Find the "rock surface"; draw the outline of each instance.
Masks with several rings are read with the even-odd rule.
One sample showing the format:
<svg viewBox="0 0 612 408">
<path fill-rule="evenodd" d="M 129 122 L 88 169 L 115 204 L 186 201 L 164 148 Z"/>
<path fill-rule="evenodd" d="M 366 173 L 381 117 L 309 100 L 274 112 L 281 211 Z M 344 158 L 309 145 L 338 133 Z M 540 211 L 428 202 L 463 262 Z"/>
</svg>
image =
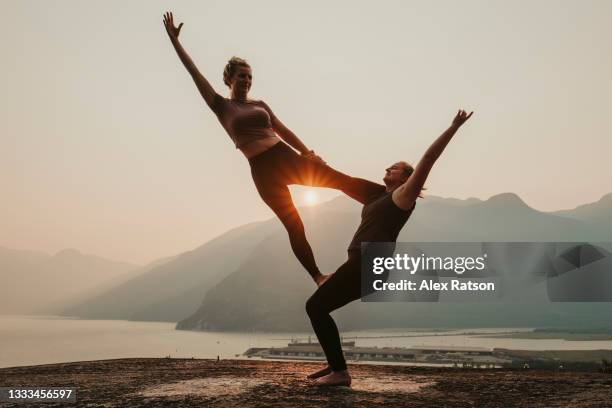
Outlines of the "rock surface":
<svg viewBox="0 0 612 408">
<path fill-rule="evenodd" d="M 242 360 L 142 359 L 122 359 L 8 368 L 0 369 L 0 387 L 18 386 L 77 387 L 77 403 L 71 406 L 88 407 L 146 407 L 181 406 L 258 407 L 430 407 L 434 406 L 455 407 L 599 407 L 612 405 L 612 375 L 603 373 L 538 370 L 433 368 L 384 365 L 354 364 L 348 365 L 353 378 L 352 387 L 324 388 L 314 387 L 304 376 L 321 368 L 321 363 L 278 361 Z M 48 402 L 28 405 L 49 407 L 69 405 Z M 23 403 L 0 403 L 0 406 L 24 406 Z"/>
</svg>

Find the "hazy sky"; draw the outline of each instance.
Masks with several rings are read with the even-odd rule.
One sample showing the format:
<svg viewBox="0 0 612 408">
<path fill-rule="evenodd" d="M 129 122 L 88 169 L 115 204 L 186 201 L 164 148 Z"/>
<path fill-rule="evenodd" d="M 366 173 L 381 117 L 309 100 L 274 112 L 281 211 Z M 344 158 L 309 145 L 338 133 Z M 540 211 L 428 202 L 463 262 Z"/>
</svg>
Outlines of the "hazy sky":
<svg viewBox="0 0 612 408">
<path fill-rule="evenodd" d="M 162 13 L 171 7 L 177 22 L 184 22 L 180 39 L 200 69 L 220 94 L 227 94 L 221 75 L 226 60 L 234 54 L 247 59 L 255 70 L 252 97 L 265 100 L 278 117 L 334 167 L 349 174 L 380 181 L 385 166 L 397 160 L 416 162 L 430 143 L 446 128 L 459 107 L 476 112 L 447 148 L 427 182 L 429 194 L 462 198 L 473 196 L 485 199 L 500 192 L 514 191 L 536 210 L 556 210 L 594 201 L 612 190 L 612 138 L 612 54 L 610 50 L 612 2 L 608 1 L 314 1 L 50 1 L 2 0 L 0 99 L 0 246 L 53 252 L 69 247 L 111 258 L 141 263 L 194 248 L 233 226 L 273 216 L 254 189 L 247 163 L 204 103 L 173 50 L 162 25 Z M 304 190 L 295 190 L 297 204 L 303 203 Z M 321 198 L 331 198 L 336 192 L 319 190 Z"/>
</svg>

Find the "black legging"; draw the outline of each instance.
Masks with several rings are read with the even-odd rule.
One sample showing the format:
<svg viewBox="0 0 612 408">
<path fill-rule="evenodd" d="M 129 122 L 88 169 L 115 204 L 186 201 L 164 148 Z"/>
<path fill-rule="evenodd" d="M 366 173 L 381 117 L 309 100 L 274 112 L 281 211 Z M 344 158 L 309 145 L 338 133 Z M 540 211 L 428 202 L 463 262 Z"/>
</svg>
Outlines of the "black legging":
<svg viewBox="0 0 612 408">
<path fill-rule="evenodd" d="M 289 190 L 287 186 L 293 184 L 332 188 L 340 190 L 351 197 L 362 203 L 370 196 L 380 191 L 380 185 L 363 179 L 351 177 L 335 170 L 329 166 L 315 160 L 306 158 L 301 156 L 283 142 L 279 142 L 268 150 L 249 159 L 251 173 L 257 189 L 264 202 L 274 211 L 287 230 L 292 250 L 297 258 L 310 275 L 314 277 L 320 273 L 315 261 L 312 250 L 306 238 L 303 223 L 293 203 Z"/>
<path fill-rule="evenodd" d="M 306 310 L 315 333 L 332 370 L 338 371 L 347 369 L 343 353 L 338 328 L 329 313 L 361 297 L 361 255 L 359 251 L 349 251 L 347 261 L 339 267 L 335 273 L 321 286 L 316 291 L 306 302 Z M 373 289 L 369 287 L 364 290 L 364 295 L 372 293 Z M 380 279 L 386 280 L 389 273 L 380 274 Z"/>
</svg>

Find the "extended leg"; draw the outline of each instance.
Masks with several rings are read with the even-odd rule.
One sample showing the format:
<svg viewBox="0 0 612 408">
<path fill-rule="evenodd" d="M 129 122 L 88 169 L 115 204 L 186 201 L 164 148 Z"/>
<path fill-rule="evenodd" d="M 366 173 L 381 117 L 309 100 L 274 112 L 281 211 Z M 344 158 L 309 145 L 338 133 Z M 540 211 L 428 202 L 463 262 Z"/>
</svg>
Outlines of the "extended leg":
<svg viewBox="0 0 612 408">
<path fill-rule="evenodd" d="M 283 224 L 288 233 L 291 247 L 295 255 L 301 264 L 316 281 L 321 275 L 317 265 L 310 245 L 306 237 L 303 223 L 293 203 L 288 187 L 284 185 L 277 185 L 263 189 L 257 188 L 263 200 L 275 213 Z"/>
<path fill-rule="evenodd" d="M 319 187 L 324 187 L 337 189 L 342 191 L 350 197 L 362 203 L 366 203 L 369 197 L 384 192 L 385 187 L 379 184 L 363 179 L 349 176 L 334 169 L 327 165 L 317 161 L 299 156 L 296 154 L 293 158 L 291 167 L 287 174 L 291 184 L 296 184 Z"/>
</svg>

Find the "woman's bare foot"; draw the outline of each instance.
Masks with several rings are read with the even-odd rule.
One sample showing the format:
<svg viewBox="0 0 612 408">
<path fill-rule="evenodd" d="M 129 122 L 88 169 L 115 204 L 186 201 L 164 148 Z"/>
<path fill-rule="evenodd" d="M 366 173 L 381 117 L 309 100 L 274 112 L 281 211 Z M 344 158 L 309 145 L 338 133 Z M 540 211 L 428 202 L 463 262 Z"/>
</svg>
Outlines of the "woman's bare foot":
<svg viewBox="0 0 612 408">
<path fill-rule="evenodd" d="M 320 287 L 326 281 L 331 277 L 331 274 L 327 275 L 318 274 L 314 279 L 314 280 L 317 285 L 317 287 Z"/>
<path fill-rule="evenodd" d="M 315 381 L 315 385 L 320 386 L 346 386 L 350 387 L 351 383 L 351 378 L 347 370 L 340 371 L 333 371 L 329 374 L 319 378 Z"/>
<path fill-rule="evenodd" d="M 328 366 L 318 371 L 307 376 L 307 379 L 316 379 L 320 377 L 324 376 L 331 373 L 332 371 L 330 366 Z"/>
</svg>

